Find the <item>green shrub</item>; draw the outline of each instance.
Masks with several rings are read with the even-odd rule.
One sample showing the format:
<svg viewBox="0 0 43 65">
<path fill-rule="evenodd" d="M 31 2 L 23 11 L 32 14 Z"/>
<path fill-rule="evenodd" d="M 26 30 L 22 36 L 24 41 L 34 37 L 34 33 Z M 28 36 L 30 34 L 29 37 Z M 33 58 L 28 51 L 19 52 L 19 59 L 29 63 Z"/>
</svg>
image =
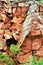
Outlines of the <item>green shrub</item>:
<svg viewBox="0 0 43 65">
<path fill-rule="evenodd" d="M 2 52 L 0 52 L 0 64 L 4 63 L 5 61 L 6 63 L 6 65 L 14 65 L 14 61 L 12 60 L 11 59 L 7 54 L 2 54 Z"/>
<path fill-rule="evenodd" d="M 2 52 L 0 52 L 0 59 L 7 60 L 9 59 L 9 56 L 6 54 L 2 54 Z"/>
<path fill-rule="evenodd" d="M 3 61 L 7 61 L 11 58 L 6 54 L 4 54 L 3 57 Z"/>
<path fill-rule="evenodd" d="M 43 65 L 43 58 L 40 58 L 39 62 L 38 60 L 38 65 Z"/>
<path fill-rule="evenodd" d="M 20 52 L 20 48 L 18 48 L 18 46 L 13 44 L 10 46 L 10 50 L 12 54 L 17 54 L 15 53 Z"/>
<path fill-rule="evenodd" d="M 3 57 L 2 52 L 0 52 L 0 59 L 4 58 Z"/>
<path fill-rule="evenodd" d="M 14 61 L 12 60 L 8 60 L 7 64 L 5 65 L 14 65 Z"/>
<path fill-rule="evenodd" d="M 29 61 L 29 64 L 32 65 L 37 65 L 37 60 L 36 62 L 35 56 L 32 56 Z"/>
<path fill-rule="evenodd" d="M 29 65 L 43 65 L 43 58 L 40 58 L 38 62 L 35 57 L 36 56 L 32 56 L 29 62 Z"/>
</svg>

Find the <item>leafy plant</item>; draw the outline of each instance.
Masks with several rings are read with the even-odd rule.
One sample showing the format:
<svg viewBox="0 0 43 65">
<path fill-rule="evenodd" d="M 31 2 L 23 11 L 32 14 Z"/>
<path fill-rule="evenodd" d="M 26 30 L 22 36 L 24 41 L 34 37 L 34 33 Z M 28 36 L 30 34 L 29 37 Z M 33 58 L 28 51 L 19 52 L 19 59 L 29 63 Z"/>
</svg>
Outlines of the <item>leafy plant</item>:
<svg viewBox="0 0 43 65">
<path fill-rule="evenodd" d="M 14 65 L 14 61 L 6 54 L 2 54 L 2 52 L 0 52 L 0 64 L 4 63 L 5 61 L 6 63 L 6 65 Z"/>
<path fill-rule="evenodd" d="M 8 60 L 7 64 L 5 65 L 14 65 L 14 61 L 12 60 Z"/>
<path fill-rule="evenodd" d="M 4 54 L 3 57 L 3 61 L 7 61 L 11 58 L 6 54 Z"/>
<path fill-rule="evenodd" d="M 0 52 L 0 63 L 1 65 L 3 61 L 2 58 L 2 52 Z"/>
<path fill-rule="evenodd" d="M 0 59 L 7 60 L 9 59 L 9 56 L 6 54 L 2 54 L 2 52 L 0 52 Z"/>
<path fill-rule="evenodd" d="M 29 63 L 31 64 L 29 65 L 37 65 L 37 60 L 36 62 L 35 56 L 32 56 L 30 59 Z"/>
<path fill-rule="evenodd" d="M 12 44 L 10 47 L 10 52 L 11 50 L 12 54 L 17 54 L 15 53 L 20 52 L 20 48 L 17 47 L 19 46 Z"/>
<path fill-rule="evenodd" d="M 36 56 L 32 56 L 29 62 L 30 65 L 43 65 L 43 58 L 40 58 L 38 62 L 35 57 Z"/>
<path fill-rule="evenodd" d="M 38 65 L 43 65 L 43 58 L 40 58 L 39 62 L 38 60 Z"/>
</svg>

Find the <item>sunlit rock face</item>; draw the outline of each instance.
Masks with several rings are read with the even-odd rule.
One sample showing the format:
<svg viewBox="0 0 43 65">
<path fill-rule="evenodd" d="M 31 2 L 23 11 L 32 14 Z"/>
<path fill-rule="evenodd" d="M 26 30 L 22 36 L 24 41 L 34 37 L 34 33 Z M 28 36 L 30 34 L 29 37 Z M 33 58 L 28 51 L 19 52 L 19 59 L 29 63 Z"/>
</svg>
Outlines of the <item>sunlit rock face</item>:
<svg viewBox="0 0 43 65">
<path fill-rule="evenodd" d="M 23 62 L 23 59 L 24 61 L 27 61 L 28 58 L 29 58 L 29 56 L 34 55 L 39 58 L 39 57 L 43 57 L 43 34 L 42 34 L 43 33 L 40 28 L 41 28 L 40 25 L 43 25 L 43 24 L 40 24 L 40 22 L 39 19 L 37 17 L 34 17 L 34 19 L 31 21 L 32 22 L 32 27 L 31 27 L 30 33 L 27 36 L 22 45 L 21 48 L 22 49 L 22 52 L 21 55 L 19 55 L 17 57 L 18 60 L 19 60 L 19 62 Z M 24 56 L 27 57 L 28 56 L 28 58 L 25 59 Z M 27 55 L 27 54 L 29 54 Z M 39 25 L 40 24 L 40 25 Z M 24 55 L 24 56 L 23 55 Z M 25 55 L 26 55 L 26 56 Z"/>
<path fill-rule="evenodd" d="M 19 38 L 21 31 L 20 31 L 23 23 L 27 15 L 27 12 L 29 8 L 27 7 L 29 6 L 19 6 L 18 3 L 16 3 L 12 5 L 12 3 L 8 3 L 3 1 L 1 2 L 3 5 L 0 4 L 1 5 L 0 12 L 0 41 L 3 40 L 4 42 L 4 39 L 6 43 L 9 47 L 12 43 L 13 41 L 13 44 L 17 44 L 17 42 Z"/>
<path fill-rule="evenodd" d="M 21 28 L 24 21 L 24 22 L 27 16 L 27 12 L 29 8 L 30 7 L 23 3 L 20 3 L 18 4 L 17 3 L 12 6 L 11 6 L 11 4 L 10 5 L 6 3 L 3 4 L 3 9 L 0 10 L 0 13 L 1 15 L 0 15 L 0 42 L 2 40 L 5 41 L 7 45 L 10 46 L 10 44 L 12 44 L 12 42 L 13 42 L 13 44 L 16 44 L 20 37 L 20 34 L 21 34 Z M 28 34 L 21 47 L 22 50 L 22 53 L 19 54 L 17 55 L 17 59 L 19 62 L 24 62 L 24 61 L 28 60 L 29 55 L 30 56 L 33 55 L 33 54 L 37 56 L 43 56 L 43 21 L 41 21 L 36 17 L 33 18 L 33 20 L 31 21 L 32 22 L 32 27 L 31 27 L 30 33 Z M 41 5 L 40 5 L 40 8 L 37 9 L 36 12 L 38 12 L 41 11 L 42 12 L 43 11 L 43 6 L 41 7 Z M 41 13 L 39 15 L 42 16 L 43 14 L 41 15 Z M 7 50 L 7 47 L 6 47 L 6 50 Z M 21 6 L 20 4 L 22 4 Z M 13 41 L 11 42 L 11 41 Z M 19 6 L 18 6 L 19 5 Z M 42 9 L 41 8 L 42 8 Z"/>
<path fill-rule="evenodd" d="M 31 24 L 31 30 L 30 30 L 30 33 L 28 34 L 21 47 L 23 53 L 21 53 L 22 54 L 17 56 L 17 59 L 19 60 L 19 62 L 23 62 L 23 59 L 24 61 L 27 61 L 28 58 L 29 58 L 29 56 L 34 55 L 39 58 L 39 57 L 43 57 L 43 32 L 42 31 L 43 31 L 43 24 L 42 21 L 38 19 L 35 15 L 31 22 L 32 24 Z M 26 56 L 28 56 L 28 58 L 25 59 L 24 56 L 26 57 Z M 42 15 L 40 15 L 41 17 Z M 27 55 L 27 54 L 29 54 Z M 43 19 L 43 18 L 42 19 Z M 23 55 L 24 55 L 24 56 Z M 25 55 L 26 55 L 26 56 Z"/>
</svg>

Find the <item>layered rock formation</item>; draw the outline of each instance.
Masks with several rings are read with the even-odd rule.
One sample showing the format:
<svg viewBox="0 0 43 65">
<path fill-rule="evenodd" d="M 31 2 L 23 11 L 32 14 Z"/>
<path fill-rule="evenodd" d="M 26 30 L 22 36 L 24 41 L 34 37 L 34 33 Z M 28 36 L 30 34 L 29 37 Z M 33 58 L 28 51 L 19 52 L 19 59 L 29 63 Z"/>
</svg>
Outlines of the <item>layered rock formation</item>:
<svg viewBox="0 0 43 65">
<path fill-rule="evenodd" d="M 29 33 L 26 37 L 24 41 L 21 46 L 22 52 L 21 54 L 18 54 L 18 57 L 17 55 L 19 62 L 26 62 L 24 61 L 28 60 L 28 58 L 32 55 L 34 55 L 38 58 L 43 57 L 43 21 L 39 19 L 36 15 L 35 17 L 33 12 L 32 16 L 33 18 L 31 21 L 31 29 Z M 41 6 L 42 10 L 40 10 L 43 14 L 43 8 Z M 39 13 L 39 17 L 40 16 L 42 16 L 42 19 L 43 19 L 43 17 L 43 16 L 41 15 Z M 22 37 L 21 35 L 20 39 Z M 21 40 L 18 41 L 21 42 Z M 19 44 L 21 44 L 20 42 Z M 37 13 L 37 12 L 36 11 L 36 13 Z"/>
<path fill-rule="evenodd" d="M 16 2 L 13 6 L 11 6 L 12 4 L 9 5 L 10 4 L 4 3 L 2 7 L 3 7 L 3 9 L 0 9 L 0 41 L 4 41 L 5 44 L 6 40 L 13 38 L 17 41 L 18 41 L 21 33 L 21 27 L 22 27 L 22 25 L 25 20 L 25 19 L 27 17 L 27 12 L 29 10 L 29 5 L 31 5 L 31 4 L 28 5 L 26 3 L 24 4 L 24 3 L 19 3 L 18 5 Z M 40 20 L 35 16 L 31 22 L 32 22 L 32 25 L 31 25 L 32 27 L 31 27 L 30 33 L 27 36 L 22 45 L 21 45 L 22 53 L 19 54 L 17 55 L 17 59 L 19 62 L 23 62 L 29 59 L 28 58 L 29 56 L 34 55 L 39 57 L 43 57 L 43 21 L 42 20 Z M 38 7 L 35 13 L 39 13 L 40 16 L 42 17 L 43 20 L 43 5 L 38 5 Z M 22 4 L 22 7 L 21 4 Z M 39 12 L 40 12 L 40 13 Z M 6 44 L 7 44 L 7 43 Z M 1 48 L 2 49 L 2 48 Z M 7 49 L 6 50 L 7 50 Z"/>
</svg>

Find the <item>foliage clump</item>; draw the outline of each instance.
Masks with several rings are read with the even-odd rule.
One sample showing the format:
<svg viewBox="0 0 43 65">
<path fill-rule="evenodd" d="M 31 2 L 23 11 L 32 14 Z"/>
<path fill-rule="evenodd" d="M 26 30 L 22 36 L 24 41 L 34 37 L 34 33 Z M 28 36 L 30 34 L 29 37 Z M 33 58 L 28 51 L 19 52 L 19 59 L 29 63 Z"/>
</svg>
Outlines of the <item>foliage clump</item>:
<svg viewBox="0 0 43 65">
<path fill-rule="evenodd" d="M 10 58 L 8 54 L 3 54 L 1 51 L 0 54 L 0 64 L 6 63 L 4 64 L 9 65 L 14 65 L 14 61 Z"/>
<path fill-rule="evenodd" d="M 20 48 L 18 48 L 18 46 L 13 44 L 10 46 L 10 50 L 12 54 L 16 54 L 16 53 L 20 52 Z"/>
<path fill-rule="evenodd" d="M 9 48 L 9 49 L 11 52 L 12 56 L 9 56 L 9 55 L 5 53 L 4 55 L 3 52 L 0 52 L 0 64 L 6 63 L 4 64 L 8 65 L 15 65 L 15 63 L 14 59 L 16 59 L 16 57 L 15 57 L 18 52 L 20 52 L 20 50 L 17 45 L 12 44 Z M 13 57 L 13 58 L 12 59 L 12 57 Z"/>
<path fill-rule="evenodd" d="M 12 60 L 8 60 L 7 64 L 5 65 L 14 65 L 14 61 Z"/>
</svg>

